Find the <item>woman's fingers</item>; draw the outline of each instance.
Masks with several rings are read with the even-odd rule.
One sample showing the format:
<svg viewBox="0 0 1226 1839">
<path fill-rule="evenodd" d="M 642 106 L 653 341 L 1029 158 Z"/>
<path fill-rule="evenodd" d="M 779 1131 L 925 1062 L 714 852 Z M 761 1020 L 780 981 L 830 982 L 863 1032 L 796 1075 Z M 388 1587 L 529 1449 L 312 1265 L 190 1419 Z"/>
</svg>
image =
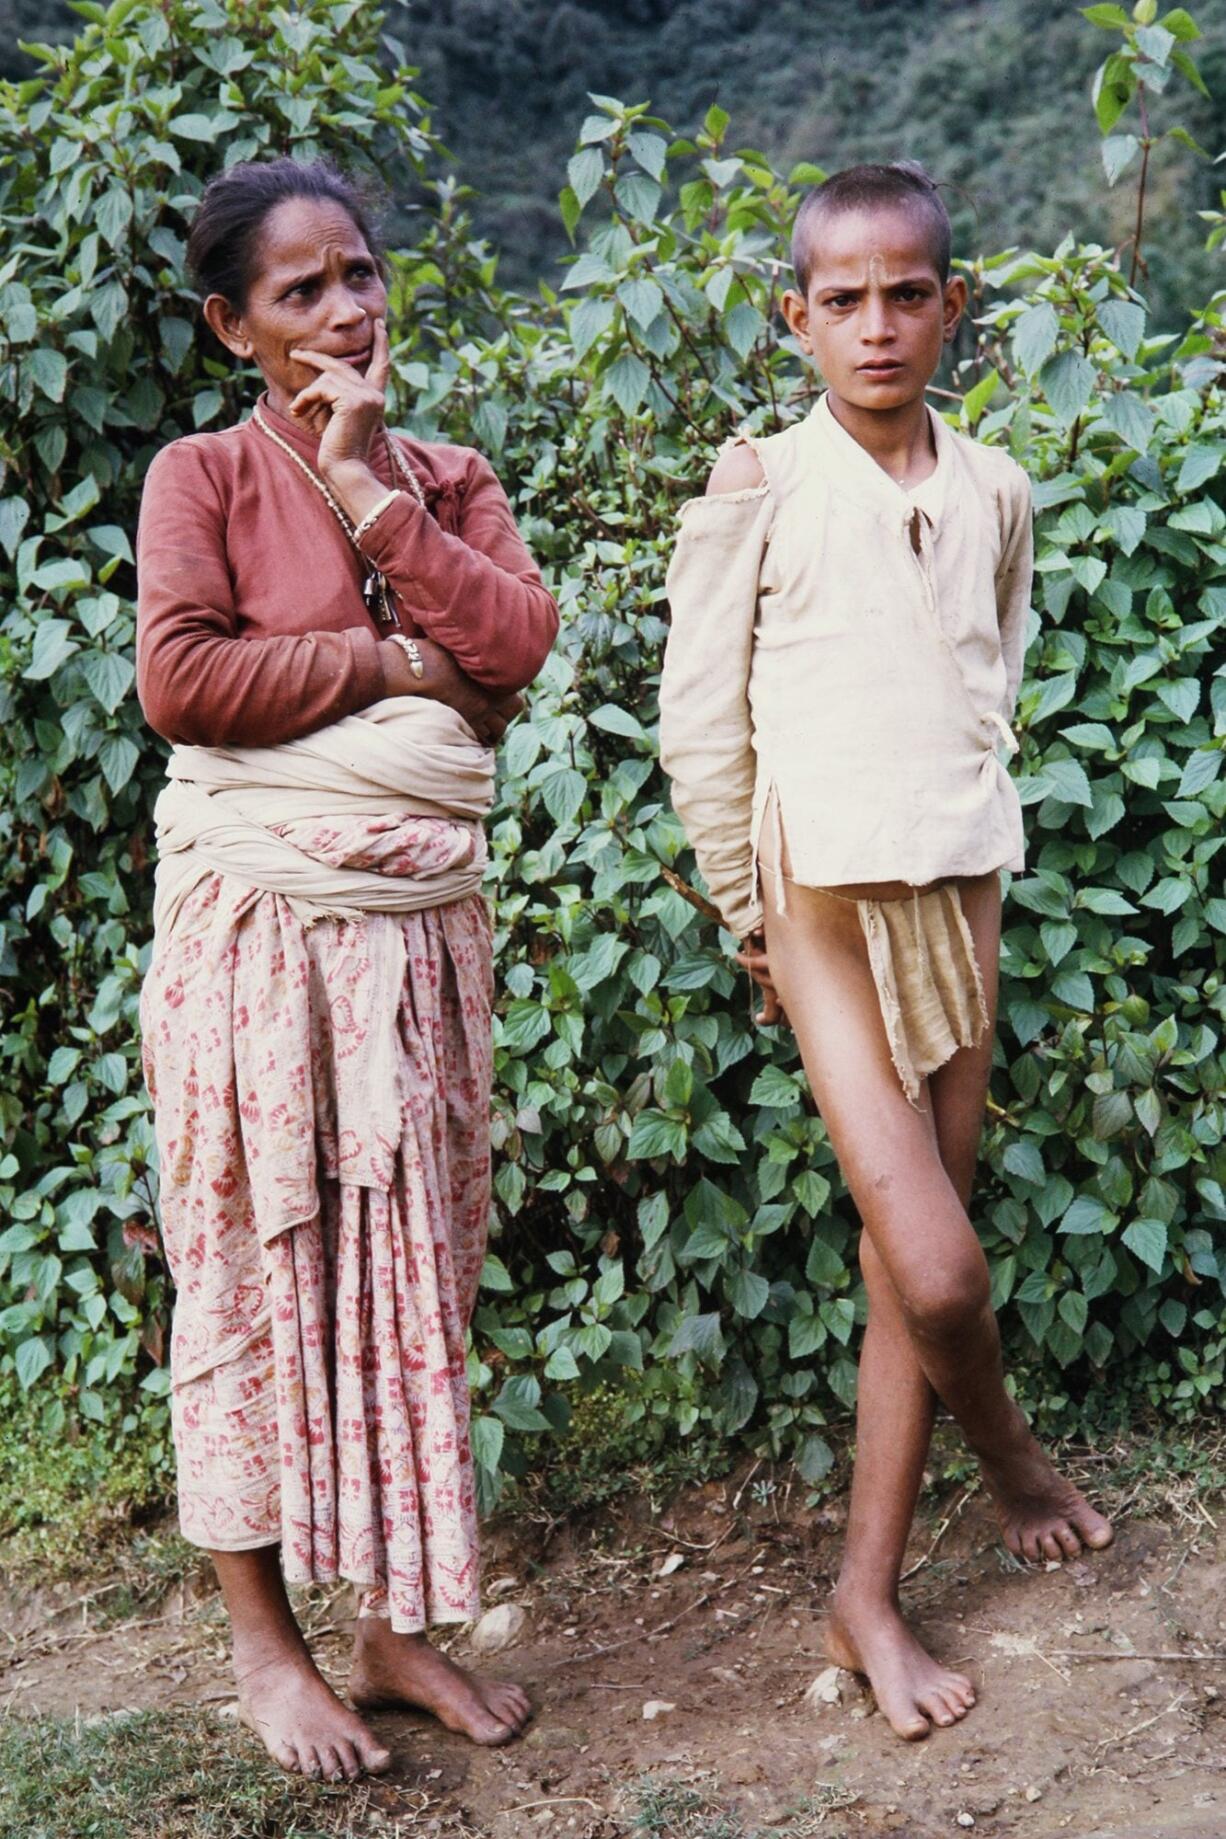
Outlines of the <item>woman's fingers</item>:
<svg viewBox="0 0 1226 1839">
<path fill-rule="evenodd" d="M 312 365 L 320 372 L 350 382 L 356 380 L 363 383 L 365 379 L 346 361 L 330 354 L 303 347 L 292 348 L 289 355 L 296 361 Z"/>
<path fill-rule="evenodd" d="M 390 373 L 390 344 L 385 320 L 381 317 L 374 322 L 373 345 L 373 355 L 366 373 L 366 382 L 385 394 Z"/>
<path fill-rule="evenodd" d="M 322 411 L 326 414 L 330 414 L 335 404 L 339 401 L 341 393 L 333 382 L 327 379 L 320 378 L 300 390 L 290 403 L 290 414 L 297 419 L 316 411 Z"/>
</svg>

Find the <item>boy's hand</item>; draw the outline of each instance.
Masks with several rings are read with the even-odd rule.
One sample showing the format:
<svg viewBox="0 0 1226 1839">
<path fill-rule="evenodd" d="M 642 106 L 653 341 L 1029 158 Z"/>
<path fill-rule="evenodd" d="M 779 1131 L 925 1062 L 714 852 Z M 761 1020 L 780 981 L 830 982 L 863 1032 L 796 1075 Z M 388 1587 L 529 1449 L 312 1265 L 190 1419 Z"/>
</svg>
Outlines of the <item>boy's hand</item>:
<svg viewBox="0 0 1226 1839">
<path fill-rule="evenodd" d="M 765 993 L 763 1008 L 754 1017 L 758 1024 L 769 1027 L 788 1020 L 771 977 L 763 930 L 757 929 L 748 936 L 741 951 L 735 953 L 735 961 L 744 967 Z"/>
</svg>

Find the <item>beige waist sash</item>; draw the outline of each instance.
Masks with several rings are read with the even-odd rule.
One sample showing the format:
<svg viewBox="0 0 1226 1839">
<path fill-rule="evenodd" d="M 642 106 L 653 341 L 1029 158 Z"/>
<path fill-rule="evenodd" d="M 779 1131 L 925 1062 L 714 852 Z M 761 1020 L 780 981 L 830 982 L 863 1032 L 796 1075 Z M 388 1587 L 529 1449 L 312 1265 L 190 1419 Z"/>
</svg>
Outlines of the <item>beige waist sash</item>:
<svg viewBox="0 0 1226 1839">
<path fill-rule="evenodd" d="M 324 917 L 351 919 L 369 912 L 410 912 L 457 901 L 480 890 L 484 868 L 484 850 L 475 848 L 471 860 L 426 876 L 406 878 L 328 865 L 308 855 L 270 828 L 294 819 L 339 816 L 420 814 L 478 826 L 492 804 L 494 759 L 455 710 L 422 698 L 390 698 L 304 737 L 272 747 L 174 747 L 168 766 L 168 783 L 154 806 L 159 862 L 156 873 L 154 919 L 158 934 L 172 927 L 186 897 L 211 872 L 230 876 L 253 888 L 282 894 L 304 926 Z"/>
</svg>

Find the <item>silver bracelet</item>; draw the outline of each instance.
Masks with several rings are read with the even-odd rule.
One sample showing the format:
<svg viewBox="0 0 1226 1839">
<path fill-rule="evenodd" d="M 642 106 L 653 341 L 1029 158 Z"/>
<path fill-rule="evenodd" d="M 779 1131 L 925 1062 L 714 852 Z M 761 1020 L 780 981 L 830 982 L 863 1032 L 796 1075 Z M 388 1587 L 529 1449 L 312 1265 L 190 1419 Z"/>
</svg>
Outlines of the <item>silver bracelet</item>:
<svg viewBox="0 0 1226 1839">
<path fill-rule="evenodd" d="M 375 504 L 354 528 L 353 540 L 356 544 L 368 531 L 391 503 L 398 497 L 404 495 L 399 489 L 392 489 Z"/>
<path fill-rule="evenodd" d="M 408 658 L 412 675 L 417 679 L 424 678 L 424 661 L 416 640 L 402 633 L 389 634 L 389 641 L 396 644 L 405 651 Z"/>
</svg>

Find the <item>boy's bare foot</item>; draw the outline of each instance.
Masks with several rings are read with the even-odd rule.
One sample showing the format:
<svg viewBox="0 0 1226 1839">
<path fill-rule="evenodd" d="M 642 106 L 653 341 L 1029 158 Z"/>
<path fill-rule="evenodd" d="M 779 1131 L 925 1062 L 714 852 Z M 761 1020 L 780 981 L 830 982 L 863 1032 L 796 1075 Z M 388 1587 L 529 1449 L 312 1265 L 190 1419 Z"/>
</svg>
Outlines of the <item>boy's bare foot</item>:
<svg viewBox="0 0 1226 1839">
<path fill-rule="evenodd" d="M 1020 1425 L 1015 1449 L 1000 1460 L 982 1460 L 983 1477 L 994 1501 L 1005 1545 L 1015 1556 L 1031 1562 L 1077 1558 L 1084 1546 L 1097 1551 L 1112 1543 L 1113 1530 L 1109 1522 L 1092 1508 L 1076 1488 L 1060 1476 L 1018 1413 Z"/>
<path fill-rule="evenodd" d="M 432 1646 L 425 1635 L 395 1634 L 385 1618 L 365 1617 L 358 1621 L 349 1686 L 349 1698 L 359 1707 L 413 1706 L 434 1715 L 444 1726 L 484 1745 L 500 1745 L 520 1734 L 531 1715 L 531 1703 L 520 1687 L 465 1671 Z"/>
<path fill-rule="evenodd" d="M 235 1674 L 239 1692 L 239 1714 L 242 1722 L 260 1738 L 272 1759 L 287 1771 L 329 1781 L 354 1780 L 363 1773 L 381 1774 L 390 1766 L 391 1756 L 357 1715 L 342 1704 L 318 1672 L 305 1646 L 283 1645 L 273 1649 L 235 1645 Z"/>
<path fill-rule="evenodd" d="M 894 1605 L 859 1601 L 836 1591 L 825 1636 L 826 1653 L 835 1664 L 868 1677 L 879 1707 L 898 1736 L 913 1742 L 928 1736 L 934 1724 L 946 1728 L 963 1718 L 975 1702 L 975 1691 L 967 1677 L 944 1668 L 925 1651 Z"/>
</svg>

